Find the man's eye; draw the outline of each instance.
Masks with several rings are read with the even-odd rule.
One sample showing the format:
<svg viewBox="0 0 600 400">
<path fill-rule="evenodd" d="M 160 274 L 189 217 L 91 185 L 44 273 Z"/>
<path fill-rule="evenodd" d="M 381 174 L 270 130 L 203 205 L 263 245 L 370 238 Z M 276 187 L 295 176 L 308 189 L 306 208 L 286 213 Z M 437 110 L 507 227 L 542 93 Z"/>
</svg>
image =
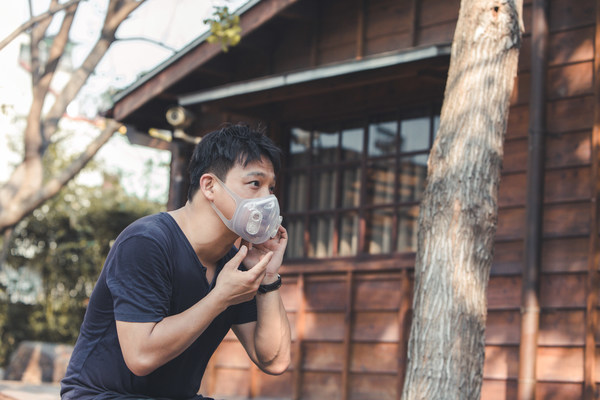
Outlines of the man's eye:
<svg viewBox="0 0 600 400">
<path fill-rule="evenodd" d="M 255 180 L 256 181 L 251 181 L 250 184 L 256 187 L 259 187 L 260 186 L 260 182 Z"/>
</svg>

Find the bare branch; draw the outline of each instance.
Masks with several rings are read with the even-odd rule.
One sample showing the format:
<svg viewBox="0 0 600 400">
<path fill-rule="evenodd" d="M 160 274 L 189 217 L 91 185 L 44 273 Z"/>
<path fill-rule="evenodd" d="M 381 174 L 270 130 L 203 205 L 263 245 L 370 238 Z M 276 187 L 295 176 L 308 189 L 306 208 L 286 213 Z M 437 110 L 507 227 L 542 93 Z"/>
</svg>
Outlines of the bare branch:
<svg viewBox="0 0 600 400">
<path fill-rule="evenodd" d="M 123 1 L 115 0 L 111 0 L 111 3 L 115 2 L 119 3 L 117 8 L 111 9 L 115 12 L 108 12 L 107 17 L 104 24 L 103 33 L 105 29 L 114 33 L 121 23 L 136 9 L 147 0 L 121 0 Z"/>
<path fill-rule="evenodd" d="M 115 0 L 112 0 L 109 6 L 109 11 L 102 30 L 102 34 L 93 48 L 90 52 L 80 68 L 73 74 L 70 80 L 63 89 L 45 118 L 44 125 L 45 135 L 48 139 L 55 133 L 58 126 L 58 122 L 64 113 L 71 100 L 75 97 L 106 52 L 114 40 L 116 30 L 126 17 L 134 10 L 146 0 L 130 1 L 120 8 L 115 10 L 114 7 Z"/>
<path fill-rule="evenodd" d="M 9 43 L 17 37 L 22 33 L 36 24 L 47 19 L 50 21 L 52 16 L 73 4 L 78 3 L 83 0 L 72 0 L 66 3 L 65 3 L 53 8 L 52 7 L 44 13 L 32 18 L 21 25 L 0 42 L 0 51 Z"/>
<path fill-rule="evenodd" d="M 164 43 L 150 38 L 144 37 L 129 37 L 125 38 L 117 38 L 114 40 L 119 41 L 143 41 L 151 43 L 163 48 L 173 53 L 177 53 L 177 49 L 174 48 Z"/>
</svg>

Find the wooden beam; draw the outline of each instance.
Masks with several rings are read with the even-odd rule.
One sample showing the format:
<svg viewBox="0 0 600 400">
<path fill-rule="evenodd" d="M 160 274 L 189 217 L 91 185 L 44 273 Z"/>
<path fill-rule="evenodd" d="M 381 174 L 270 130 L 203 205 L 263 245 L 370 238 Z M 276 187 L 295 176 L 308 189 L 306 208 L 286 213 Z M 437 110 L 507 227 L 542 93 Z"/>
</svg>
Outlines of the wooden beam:
<svg viewBox="0 0 600 400">
<path fill-rule="evenodd" d="M 356 0 L 357 8 L 357 23 L 356 46 L 356 53 L 355 57 L 358 61 L 364 57 L 365 37 L 365 19 L 366 21 L 365 10 L 366 6 L 365 4 L 365 0 Z"/>
<path fill-rule="evenodd" d="M 409 29 L 411 37 L 411 43 L 413 47 L 417 46 L 418 42 L 418 25 L 419 13 L 420 7 L 419 9 L 420 0 L 412 0 L 411 5 L 411 9 L 412 17 L 410 20 L 411 25 Z"/>
<path fill-rule="evenodd" d="M 288 20 L 302 23 L 307 24 L 314 24 L 317 13 L 317 1 L 302 1 L 278 14 L 278 17 Z"/>
<path fill-rule="evenodd" d="M 116 120 L 121 121 L 159 94 L 186 76 L 193 70 L 199 67 L 212 58 L 221 53 L 221 47 L 217 44 L 213 44 L 203 41 L 194 48 L 181 55 L 157 73 L 149 78 L 122 98 L 117 101 L 113 108 L 113 115 Z M 284 9 L 298 0 L 263 0 L 247 11 L 241 18 L 240 24 L 243 37 L 258 28 Z"/>
<path fill-rule="evenodd" d="M 595 334 L 598 322 L 598 288 L 600 284 L 598 276 L 598 267 L 600 263 L 599 232 L 600 224 L 599 220 L 600 182 L 600 64 L 600 0 L 596 0 L 596 18 L 594 60 L 594 123 L 592 132 L 591 183 L 591 190 L 592 200 L 590 204 L 590 238 L 588 260 L 588 278 L 586 282 L 586 321 L 584 375 L 584 400 L 597 399 L 596 370 L 596 341 Z"/>
</svg>

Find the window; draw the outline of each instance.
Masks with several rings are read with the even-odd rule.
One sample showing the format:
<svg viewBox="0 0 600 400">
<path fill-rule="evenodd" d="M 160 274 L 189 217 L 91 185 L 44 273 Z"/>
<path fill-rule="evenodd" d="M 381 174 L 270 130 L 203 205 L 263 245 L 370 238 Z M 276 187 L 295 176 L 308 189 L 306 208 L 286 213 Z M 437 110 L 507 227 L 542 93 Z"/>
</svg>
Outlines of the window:
<svg viewBox="0 0 600 400">
<path fill-rule="evenodd" d="M 290 259 L 349 257 L 360 255 L 390 254 L 416 251 L 419 204 L 425 186 L 428 155 L 439 124 L 438 107 L 365 118 L 361 120 L 343 121 L 333 124 L 289 128 L 288 156 L 284 160 L 284 190 L 282 199 L 284 222 L 290 236 L 286 257 Z"/>
</svg>

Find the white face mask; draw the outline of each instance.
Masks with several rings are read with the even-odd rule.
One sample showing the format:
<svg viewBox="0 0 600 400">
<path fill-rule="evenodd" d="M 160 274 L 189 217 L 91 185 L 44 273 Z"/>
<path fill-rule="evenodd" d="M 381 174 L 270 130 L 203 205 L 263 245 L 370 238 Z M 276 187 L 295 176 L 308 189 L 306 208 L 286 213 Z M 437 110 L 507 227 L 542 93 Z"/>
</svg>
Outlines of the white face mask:
<svg viewBox="0 0 600 400">
<path fill-rule="evenodd" d="M 249 199 L 243 199 L 233 192 L 217 177 L 213 175 L 225 190 L 229 193 L 236 203 L 236 209 L 231 220 L 227 219 L 220 211 L 212 201 L 211 205 L 224 224 L 232 231 L 248 242 L 255 244 L 260 244 L 265 242 L 276 235 L 281 224 L 282 219 L 277 198 L 272 194 L 265 197 Z"/>
</svg>

